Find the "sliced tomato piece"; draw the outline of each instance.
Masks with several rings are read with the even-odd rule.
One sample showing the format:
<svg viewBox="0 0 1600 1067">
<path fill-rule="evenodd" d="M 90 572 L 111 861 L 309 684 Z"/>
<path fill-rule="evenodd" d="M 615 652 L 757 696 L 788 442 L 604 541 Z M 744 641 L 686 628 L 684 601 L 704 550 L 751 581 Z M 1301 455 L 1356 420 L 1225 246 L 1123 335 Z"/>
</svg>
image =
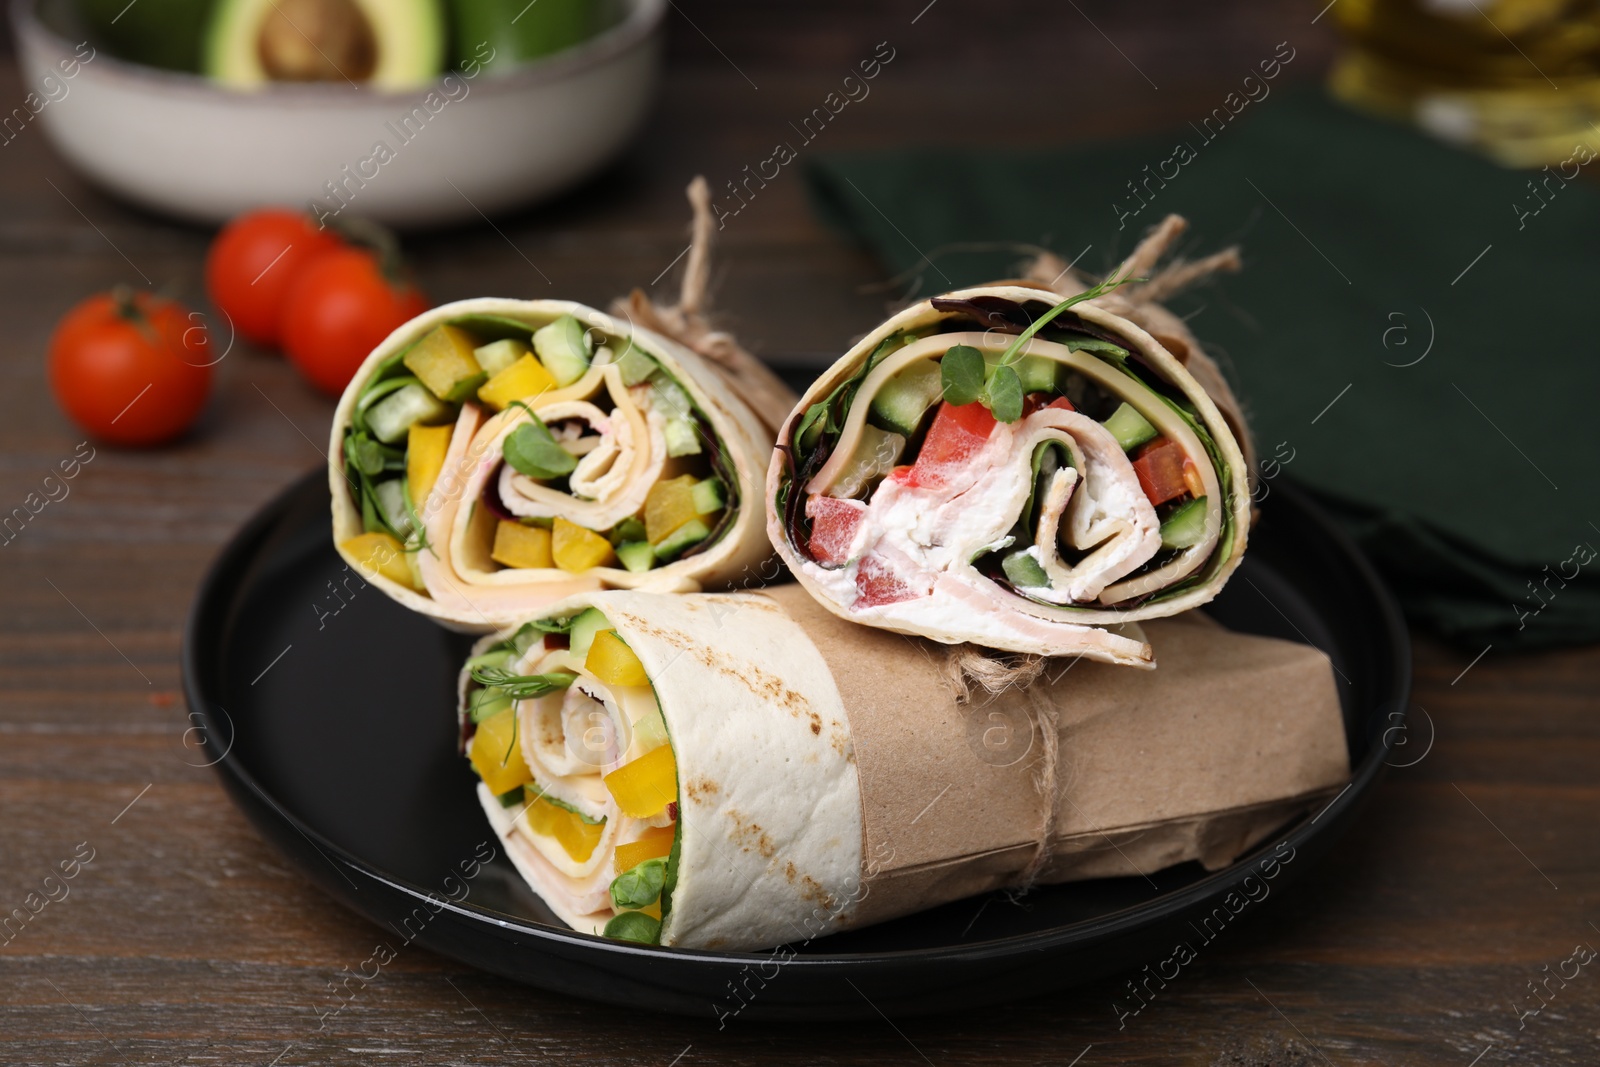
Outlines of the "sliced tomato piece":
<svg viewBox="0 0 1600 1067">
<path fill-rule="evenodd" d="M 863 502 L 812 494 L 807 501 L 806 514 L 813 525 L 806 549 L 813 559 L 826 566 L 838 566 L 847 562 L 851 544 L 866 508 Z"/>
<path fill-rule="evenodd" d="M 1142 489 L 1152 504 L 1158 506 L 1189 491 L 1184 468 L 1187 458 L 1180 446 L 1169 438 L 1162 436 L 1151 441 L 1136 450 L 1132 465 Z"/>
<path fill-rule="evenodd" d="M 1071 411 L 1077 411 L 1068 398 L 1061 396 L 1057 396 L 1052 399 L 1052 394 L 1041 391 L 1027 394 L 1024 399 L 1023 417 L 1027 417 L 1037 411 L 1046 408 L 1056 408 Z"/>
<path fill-rule="evenodd" d="M 853 607 L 864 608 L 914 599 L 928 594 L 928 589 L 913 586 L 900 577 L 889 562 L 876 555 L 868 554 L 862 558 L 858 566 L 856 585 L 858 595 Z"/>
<path fill-rule="evenodd" d="M 987 408 L 977 402 L 958 406 L 942 402 L 925 438 L 906 483 L 911 486 L 937 488 L 947 484 L 952 471 L 969 462 L 982 449 L 998 422 Z"/>
</svg>

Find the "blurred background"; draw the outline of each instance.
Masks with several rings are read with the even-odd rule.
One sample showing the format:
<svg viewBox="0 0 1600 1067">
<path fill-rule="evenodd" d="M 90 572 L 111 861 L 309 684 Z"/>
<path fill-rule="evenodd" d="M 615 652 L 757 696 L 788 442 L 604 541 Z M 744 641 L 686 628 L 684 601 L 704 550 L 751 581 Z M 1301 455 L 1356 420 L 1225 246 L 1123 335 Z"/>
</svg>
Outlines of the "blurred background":
<svg viewBox="0 0 1600 1067">
<path fill-rule="evenodd" d="M 1291 34 L 1300 53 L 1282 79 L 1305 82 L 1323 79 L 1336 49 L 1331 17 L 1308 26 L 1306 10 L 1254 0 L 1207 6 L 1161 1 L 1132 10 L 1113 4 L 1019 3 L 979 8 L 955 3 L 733 3 L 675 0 L 661 22 L 665 70 L 643 128 L 612 163 L 565 196 L 493 219 L 517 249 L 482 221 L 453 231 L 407 235 L 407 247 L 424 288 L 436 303 L 474 295 L 531 295 L 550 291 L 539 270 L 567 297 L 599 305 L 633 285 L 649 285 L 682 248 L 687 215 L 682 190 L 694 173 L 705 173 L 716 192 L 767 157 L 791 131 L 881 41 L 889 41 L 897 57 L 871 85 L 870 100 L 830 125 L 817 149 L 838 151 L 904 144 L 1041 145 L 1166 128 L 1191 118 L 1198 99 L 1218 98 Z M 7 257 L 7 289 L 29 308 L 64 311 L 77 296 L 118 281 L 139 280 L 112 242 L 158 284 L 198 298 L 199 269 L 210 231 L 132 209 L 74 175 L 36 128 L 3 147 L 0 193 L 8 242 L 27 242 L 29 257 Z M 827 361 L 847 337 L 872 325 L 888 297 L 858 290 L 884 279 L 882 270 L 811 220 L 800 176 L 786 172 L 722 234 L 716 302 L 749 345 L 777 360 Z M 12 59 L 0 67 L 0 99 L 20 102 L 27 90 Z M 35 315 L 31 333 L 12 340 L 27 351 L 41 351 L 53 315 Z M 352 161 L 368 149 L 365 135 L 349 151 Z M 111 239 L 100 238 L 73 202 Z M 1158 92 L 1139 70 L 1157 77 Z M 50 235 L 76 234 L 68 244 Z"/>
</svg>

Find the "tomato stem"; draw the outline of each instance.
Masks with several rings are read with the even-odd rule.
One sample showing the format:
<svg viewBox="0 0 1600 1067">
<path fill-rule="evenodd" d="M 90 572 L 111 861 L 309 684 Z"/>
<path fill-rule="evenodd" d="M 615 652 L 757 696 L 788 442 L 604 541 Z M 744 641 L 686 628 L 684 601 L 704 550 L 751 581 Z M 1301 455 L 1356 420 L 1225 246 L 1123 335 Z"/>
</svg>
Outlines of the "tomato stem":
<svg viewBox="0 0 1600 1067">
<path fill-rule="evenodd" d="M 380 273 L 397 288 L 406 287 L 407 281 L 398 238 L 393 231 L 369 219 L 339 216 L 329 223 L 341 237 L 354 246 L 372 251 L 376 254 Z"/>
<path fill-rule="evenodd" d="M 119 284 L 113 287 L 111 294 L 117 315 L 124 320 L 134 323 L 142 322 L 146 317 L 138 305 L 136 291 L 127 285 Z"/>
</svg>

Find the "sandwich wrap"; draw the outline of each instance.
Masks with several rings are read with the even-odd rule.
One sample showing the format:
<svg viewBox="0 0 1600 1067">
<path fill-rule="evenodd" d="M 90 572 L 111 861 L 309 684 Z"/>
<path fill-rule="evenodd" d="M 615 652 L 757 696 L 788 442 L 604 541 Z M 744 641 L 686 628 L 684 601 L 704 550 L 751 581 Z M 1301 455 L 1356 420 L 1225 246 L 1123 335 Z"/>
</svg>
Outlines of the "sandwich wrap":
<svg viewBox="0 0 1600 1067">
<path fill-rule="evenodd" d="M 1150 624 L 1164 659 L 1160 672 L 1131 672 L 1090 662 L 978 703 L 964 704 L 928 642 L 844 623 L 793 584 L 760 593 L 676 595 L 611 590 L 572 598 L 526 626 L 481 640 L 460 684 L 463 734 L 485 812 L 523 876 L 562 921 L 583 932 L 691 948 L 754 949 L 795 942 L 891 918 L 994 889 L 1151 872 L 1187 860 L 1221 868 L 1341 785 L 1349 772 L 1340 707 L 1328 659 L 1309 646 L 1230 632 L 1197 614 Z"/>
<path fill-rule="evenodd" d="M 773 446 L 770 432 L 724 380 L 720 366 L 680 343 L 621 319 L 569 301 L 483 298 L 447 304 L 397 328 L 363 363 L 337 405 L 329 445 L 333 535 L 341 555 L 393 599 L 454 628 L 483 633 L 525 618 L 545 605 L 580 592 L 616 587 L 688 592 L 732 582 L 771 554 L 759 506 L 761 472 Z"/>
<path fill-rule="evenodd" d="M 1251 517 L 1249 441 L 1237 403 L 1192 334 L 1155 300 L 1209 271 L 1237 265 L 1233 251 L 1143 278 L 1183 224 L 1174 216 L 1105 281 L 1092 288 L 1063 267 L 1050 281 L 1026 280 L 973 287 L 913 304 L 873 330 L 814 383 L 780 429 L 765 488 L 770 538 L 796 577 L 826 608 L 851 621 L 938 640 L 1045 656 L 1080 655 L 1112 663 L 1151 667 L 1154 653 L 1135 623 L 1178 613 L 1213 599 L 1235 569 L 1245 549 Z"/>
</svg>

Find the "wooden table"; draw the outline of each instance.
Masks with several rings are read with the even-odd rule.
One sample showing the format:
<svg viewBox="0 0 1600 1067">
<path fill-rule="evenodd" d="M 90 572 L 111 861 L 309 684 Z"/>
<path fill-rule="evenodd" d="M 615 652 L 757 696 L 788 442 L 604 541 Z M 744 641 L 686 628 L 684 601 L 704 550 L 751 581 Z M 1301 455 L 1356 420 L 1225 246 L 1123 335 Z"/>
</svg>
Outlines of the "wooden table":
<svg viewBox="0 0 1600 1067">
<path fill-rule="evenodd" d="M 1541 1015 L 1528 983 L 1545 981 L 1580 944 L 1600 945 L 1598 649 L 1470 658 L 1420 639 L 1416 699 L 1434 728 L 1427 757 L 1390 775 L 1362 823 L 1318 874 L 1221 939 L 1121 1030 L 1112 1009 L 1121 978 L 1062 996 L 957 1016 L 787 1028 L 634 1015 L 510 984 L 411 949 L 320 1033 L 313 1010 L 336 975 L 369 955 L 376 931 L 314 891 L 257 838 L 183 742 L 188 720 L 178 686 L 179 635 L 197 579 L 221 543 L 263 502 L 312 465 L 332 410 L 276 357 L 239 349 L 222 362 L 216 401 L 197 432 L 176 447 L 141 453 L 101 448 L 70 489 L 0 550 L 0 911 L 21 907 L 61 861 L 94 857 L 0 951 L 0 1060 L 6 1063 L 295 1064 L 365 1061 L 389 1064 L 571 1062 L 659 1065 L 720 1062 L 1162 1064 L 1596 1064 L 1600 1051 L 1600 964 L 1547 984 Z M 671 64 L 652 125 L 623 161 L 580 192 L 497 224 L 409 239 L 417 270 L 434 299 L 550 292 L 597 304 L 660 275 L 685 243 L 684 183 L 699 171 L 719 187 L 758 160 L 880 40 L 897 50 L 869 98 L 840 115 L 817 149 L 861 148 L 892 142 L 1043 143 L 1174 125 L 1208 109 L 1282 39 L 1301 50 L 1294 76 L 1317 76 L 1331 51 L 1328 20 L 1310 24 L 1319 4 L 1145 2 L 1135 7 L 907 1 L 865 11 L 852 3 L 748 5 L 729 0 L 685 0 L 669 18 Z M 81 438 L 47 399 L 42 357 L 53 321 L 84 294 L 145 276 L 197 305 L 207 233 L 139 213 L 86 186 L 31 129 L 0 151 L 0 511 L 19 503 Z M 811 221 L 797 174 L 785 173 L 722 233 L 716 297 L 729 325 L 777 362 L 822 361 L 876 321 L 890 299 L 875 265 Z M 20 102 L 25 90 L 11 61 L 0 62 L 0 103 Z"/>
</svg>

